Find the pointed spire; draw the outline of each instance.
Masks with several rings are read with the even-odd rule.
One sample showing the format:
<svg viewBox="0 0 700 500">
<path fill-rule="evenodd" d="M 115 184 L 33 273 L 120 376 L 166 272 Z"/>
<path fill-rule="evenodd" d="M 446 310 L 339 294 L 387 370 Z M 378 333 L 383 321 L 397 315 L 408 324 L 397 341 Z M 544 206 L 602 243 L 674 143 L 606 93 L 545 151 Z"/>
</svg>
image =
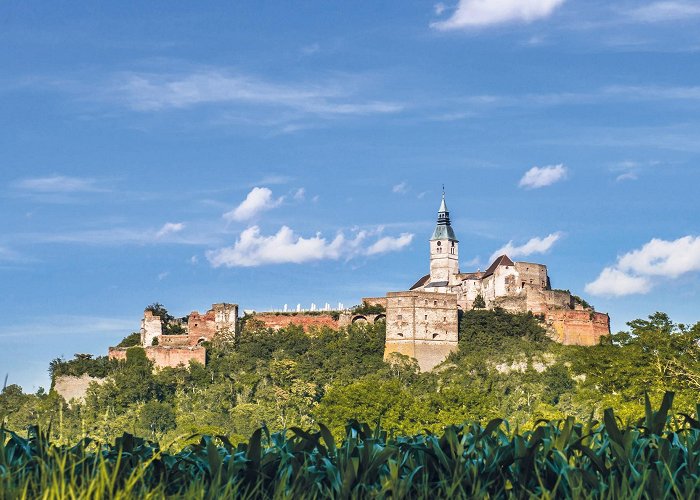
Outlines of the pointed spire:
<svg viewBox="0 0 700 500">
<path fill-rule="evenodd" d="M 443 186 L 443 193 L 437 219 L 437 225 L 431 238 L 431 240 L 438 240 L 445 239 L 457 241 L 456 237 L 450 223 L 449 212 L 447 209 L 445 200 L 444 185 Z"/>
</svg>

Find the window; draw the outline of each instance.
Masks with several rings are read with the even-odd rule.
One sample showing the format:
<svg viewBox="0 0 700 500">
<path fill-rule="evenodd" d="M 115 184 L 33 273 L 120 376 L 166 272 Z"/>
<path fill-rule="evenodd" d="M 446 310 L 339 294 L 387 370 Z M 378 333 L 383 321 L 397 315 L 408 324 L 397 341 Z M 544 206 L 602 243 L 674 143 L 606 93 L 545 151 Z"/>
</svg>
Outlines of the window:
<svg viewBox="0 0 700 500">
<path fill-rule="evenodd" d="M 443 300 L 443 305 L 446 306 L 447 304 L 446 299 L 444 302 Z"/>
<path fill-rule="evenodd" d="M 441 242 L 440 241 L 436 241 L 438 242 L 436 243 L 439 248 L 441 246 Z"/>
<path fill-rule="evenodd" d="M 396 334 L 400 337 L 403 337 L 404 336 L 403 333 L 398 333 Z"/>
<path fill-rule="evenodd" d="M 400 314 L 396 316 L 398 317 L 397 318 L 398 320 L 402 320 L 402 315 Z"/>
<path fill-rule="evenodd" d="M 426 305 L 427 307 L 428 303 L 428 300 L 426 299 L 424 303 L 424 305 Z"/>
<path fill-rule="evenodd" d="M 443 317 L 443 322 L 446 322 L 446 317 L 447 316 Z"/>
<path fill-rule="evenodd" d="M 437 300 L 434 301 L 434 306 L 437 306 Z"/>
<path fill-rule="evenodd" d="M 425 316 L 424 314 L 424 319 L 427 320 L 428 318 L 427 313 Z"/>
<path fill-rule="evenodd" d="M 439 334 L 437 333 L 433 333 L 432 336 L 433 339 L 436 339 L 437 338 Z"/>
</svg>

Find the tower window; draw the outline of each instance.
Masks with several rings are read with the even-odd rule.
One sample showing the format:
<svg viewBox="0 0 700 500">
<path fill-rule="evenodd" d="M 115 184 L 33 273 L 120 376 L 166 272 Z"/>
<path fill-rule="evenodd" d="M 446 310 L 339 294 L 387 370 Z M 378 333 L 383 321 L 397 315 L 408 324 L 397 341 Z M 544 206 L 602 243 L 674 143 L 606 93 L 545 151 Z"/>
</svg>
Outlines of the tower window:
<svg viewBox="0 0 700 500">
<path fill-rule="evenodd" d="M 435 299 L 434 304 L 434 306 L 437 306 L 437 302 Z"/>
<path fill-rule="evenodd" d="M 428 319 L 428 315 L 426 315 L 428 314 L 424 315 L 424 319 L 427 320 Z"/>
</svg>

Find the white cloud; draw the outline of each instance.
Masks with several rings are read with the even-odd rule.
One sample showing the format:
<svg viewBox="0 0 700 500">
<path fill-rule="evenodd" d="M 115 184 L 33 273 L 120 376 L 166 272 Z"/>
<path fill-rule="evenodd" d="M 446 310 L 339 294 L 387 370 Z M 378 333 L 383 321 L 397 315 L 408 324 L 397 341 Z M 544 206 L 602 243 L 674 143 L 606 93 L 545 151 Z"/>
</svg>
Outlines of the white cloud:
<svg viewBox="0 0 700 500">
<path fill-rule="evenodd" d="M 556 8 L 563 4 L 565 0 L 460 0 L 455 12 L 448 19 L 432 23 L 432 27 L 439 30 L 451 30 L 492 25 L 513 22 L 528 22 L 547 17 L 553 13 Z"/>
<path fill-rule="evenodd" d="M 293 199 L 297 201 L 303 201 L 305 198 L 305 190 L 304 188 L 300 188 L 295 191 L 293 195 Z"/>
<path fill-rule="evenodd" d="M 547 235 L 545 238 L 533 237 L 524 244 L 519 246 L 514 246 L 512 240 L 496 251 L 490 256 L 490 261 L 492 261 L 499 256 L 505 254 L 512 258 L 523 256 L 528 256 L 532 254 L 545 253 L 561 238 L 562 234 L 563 233 L 558 232 Z"/>
<path fill-rule="evenodd" d="M 37 193 L 65 193 L 102 191 L 96 185 L 95 179 L 64 176 L 56 176 L 29 178 L 17 181 L 12 185 L 22 190 Z"/>
<path fill-rule="evenodd" d="M 172 223 L 168 222 L 163 225 L 161 229 L 156 232 L 155 237 L 159 238 L 182 231 L 186 225 L 183 223 Z"/>
<path fill-rule="evenodd" d="M 610 295 L 619 296 L 631 294 L 648 292 L 654 284 L 653 279 L 664 278 L 674 279 L 684 274 L 700 271 L 700 236 L 696 237 L 690 235 L 671 241 L 654 238 L 639 249 L 627 253 L 618 258 L 615 266 L 605 268 L 596 280 L 586 285 L 586 292 L 596 295 Z"/>
<path fill-rule="evenodd" d="M 658 239 L 653 239 L 641 248 L 628 253 L 619 258 L 617 266 L 621 270 L 643 275 L 656 276 L 664 276 L 675 278 L 683 274 L 694 271 L 700 271 L 700 237 L 686 236 L 673 241 L 669 241 Z"/>
<path fill-rule="evenodd" d="M 361 255 L 372 255 L 400 250 L 409 243 L 413 235 L 403 234 L 396 238 L 384 237 L 372 244 L 369 248 L 365 248 L 365 242 L 371 233 L 364 231 L 357 232 L 353 238 L 347 238 L 341 233 L 329 241 L 318 233 L 314 237 L 305 238 L 294 233 L 291 228 L 284 226 L 275 234 L 267 236 L 261 234 L 259 226 L 251 226 L 242 232 L 233 246 L 210 251 L 206 255 L 210 263 L 215 267 L 252 267 L 271 264 L 302 263 L 323 260 L 337 260 L 341 258 L 351 258 Z"/>
<path fill-rule="evenodd" d="M 616 177 L 616 181 L 620 182 L 621 181 L 632 180 L 636 180 L 638 179 L 638 175 L 634 172 L 627 172 L 622 174 L 621 174 Z"/>
<path fill-rule="evenodd" d="M 629 14 L 634 20 L 651 23 L 683 20 L 694 17 L 700 16 L 700 6 L 697 2 L 675 1 L 658 1 L 632 10 Z"/>
<path fill-rule="evenodd" d="M 353 89 L 345 82 L 338 82 L 299 84 L 277 84 L 239 73 L 233 74 L 224 70 L 197 71 L 185 75 L 124 73 L 117 76 L 117 83 L 111 90 L 136 111 L 155 111 L 169 109 L 183 109 L 205 104 L 222 103 L 245 105 L 274 106 L 291 109 L 305 113 L 317 115 L 358 115 L 394 113 L 402 110 L 403 106 L 395 102 L 351 99 Z"/>
<path fill-rule="evenodd" d="M 273 200 L 272 191 L 267 188 L 254 187 L 248 194 L 243 202 L 234 209 L 224 214 L 224 218 L 228 220 L 241 221 L 249 220 L 263 211 L 269 210 L 278 206 L 283 202 L 284 196 Z"/>
<path fill-rule="evenodd" d="M 442 15 L 444 11 L 445 13 L 446 8 L 445 4 L 441 2 L 439 2 L 434 5 L 434 11 L 437 16 Z"/>
<path fill-rule="evenodd" d="M 386 236 L 381 238 L 370 246 L 367 250 L 367 255 L 372 255 L 384 253 L 401 250 L 402 249 L 411 243 L 414 235 L 409 233 L 403 233 L 398 237 L 394 237 Z"/>
<path fill-rule="evenodd" d="M 562 164 L 540 167 L 535 166 L 526 172 L 519 182 L 519 186 L 528 189 L 535 189 L 548 186 L 566 178 L 567 168 Z"/>
<path fill-rule="evenodd" d="M 392 187 L 392 192 L 394 193 L 403 194 L 407 192 L 408 190 L 408 186 L 406 182 L 402 181 Z"/>
<path fill-rule="evenodd" d="M 632 294 L 641 294 L 646 293 L 651 289 L 651 284 L 647 278 L 636 276 L 632 276 L 620 270 L 613 267 L 606 267 L 595 281 L 586 284 L 585 291 L 591 295 L 602 296 L 622 296 Z"/>
</svg>

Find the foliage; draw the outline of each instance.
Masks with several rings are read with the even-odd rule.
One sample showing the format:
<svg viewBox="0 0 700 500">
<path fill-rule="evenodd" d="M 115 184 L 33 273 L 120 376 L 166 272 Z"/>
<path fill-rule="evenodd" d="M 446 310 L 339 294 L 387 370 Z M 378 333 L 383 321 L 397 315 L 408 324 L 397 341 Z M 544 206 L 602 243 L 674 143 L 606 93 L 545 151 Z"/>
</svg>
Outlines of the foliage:
<svg viewBox="0 0 700 500">
<path fill-rule="evenodd" d="M 481 293 L 478 293 L 474 300 L 473 305 L 473 309 L 482 309 L 486 308 L 486 304 L 484 299 Z"/>
<path fill-rule="evenodd" d="M 74 376 L 78 377 L 86 374 L 92 377 L 101 378 L 106 376 L 112 372 L 117 366 L 117 361 L 109 359 L 106 355 L 95 358 L 88 354 L 76 354 L 73 360 L 65 360 L 61 358 L 56 358 L 49 363 L 49 371 L 53 385 L 57 376 Z"/>
<path fill-rule="evenodd" d="M 511 432 L 508 423 L 498 417 L 484 426 L 474 423 L 447 426 L 441 433 L 392 437 L 379 424 L 374 428 L 351 419 L 345 428 L 343 441 L 337 442 L 327 427 L 319 423 L 317 431 L 294 427 L 272 435 L 265 426 L 254 431 L 246 443 L 235 445 L 225 436 L 205 436 L 176 453 L 165 451 L 156 443 L 124 433 L 111 444 L 101 444 L 87 438 L 71 446 L 52 443 L 47 433 L 31 427 L 27 438 L 0 428 L 0 498 L 33 497 L 53 498 L 178 496 L 204 498 L 222 497 L 291 498 L 695 498 L 700 487 L 700 404 L 694 417 L 685 414 L 673 419 L 670 413 L 673 394 L 668 392 L 656 412 L 646 398 L 645 416 L 634 425 L 620 426 L 612 409 L 606 409 L 602 423 L 595 421 L 578 422 L 573 418 L 540 422 L 534 430 Z"/>
<path fill-rule="evenodd" d="M 117 343 L 117 347 L 132 347 L 140 345 L 141 339 L 141 334 L 138 332 L 134 332 L 122 339 L 118 345 Z"/>
<path fill-rule="evenodd" d="M 385 307 L 379 304 L 371 304 L 365 301 L 360 305 L 354 306 L 351 310 L 353 314 L 370 314 L 368 315 L 377 314 L 382 314 L 386 312 Z"/>
</svg>

